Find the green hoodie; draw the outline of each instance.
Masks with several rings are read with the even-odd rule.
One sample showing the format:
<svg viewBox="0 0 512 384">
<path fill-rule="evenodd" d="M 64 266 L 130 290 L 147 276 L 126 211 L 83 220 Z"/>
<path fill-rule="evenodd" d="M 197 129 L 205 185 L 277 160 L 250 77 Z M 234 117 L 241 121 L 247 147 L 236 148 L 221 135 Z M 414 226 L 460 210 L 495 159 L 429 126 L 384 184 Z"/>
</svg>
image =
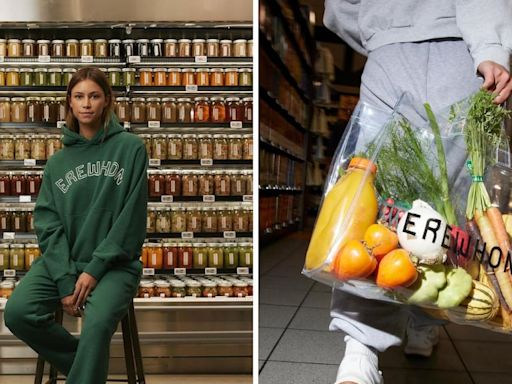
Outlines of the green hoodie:
<svg viewBox="0 0 512 384">
<path fill-rule="evenodd" d="M 141 273 L 140 250 L 146 235 L 147 195 L 147 154 L 143 142 L 135 135 L 125 132 L 114 117 L 105 131 L 102 127 L 90 141 L 65 127 L 63 129 L 63 139 L 64 148 L 49 159 L 45 168 L 42 185 L 34 210 L 34 225 L 43 255 L 41 259 L 45 264 L 49 274 L 57 286 L 61 298 L 73 293 L 77 277 L 82 272 L 87 272 L 99 281 L 109 268 L 122 267 L 137 275 Z"/>
</svg>

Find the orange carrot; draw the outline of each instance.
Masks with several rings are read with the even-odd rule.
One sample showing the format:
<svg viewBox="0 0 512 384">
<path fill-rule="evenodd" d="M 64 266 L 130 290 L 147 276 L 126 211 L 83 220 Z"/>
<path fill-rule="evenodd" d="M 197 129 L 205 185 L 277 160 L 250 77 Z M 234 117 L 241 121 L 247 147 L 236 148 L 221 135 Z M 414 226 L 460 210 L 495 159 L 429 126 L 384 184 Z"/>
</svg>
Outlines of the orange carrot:
<svg viewBox="0 0 512 384">
<path fill-rule="evenodd" d="M 508 257 L 511 247 L 509 236 L 506 230 L 502 215 L 497 207 L 493 206 L 487 209 L 486 214 L 492 227 L 497 240 L 498 244 L 502 251 L 502 260 L 504 264 L 504 269 L 508 274 L 512 282 L 512 271 L 506 271 L 507 267 Z"/>
</svg>

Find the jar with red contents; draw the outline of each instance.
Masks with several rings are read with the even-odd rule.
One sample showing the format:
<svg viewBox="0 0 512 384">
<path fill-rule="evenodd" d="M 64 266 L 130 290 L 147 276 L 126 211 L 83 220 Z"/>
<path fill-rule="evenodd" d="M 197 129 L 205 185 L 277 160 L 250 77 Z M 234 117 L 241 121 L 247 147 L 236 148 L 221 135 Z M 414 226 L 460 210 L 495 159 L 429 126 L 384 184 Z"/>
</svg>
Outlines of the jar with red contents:
<svg viewBox="0 0 512 384">
<path fill-rule="evenodd" d="M 211 112 L 211 122 L 220 123 L 225 122 L 226 120 L 226 106 L 224 100 L 224 98 L 220 97 L 213 97 L 209 100 L 211 100 L 210 106 Z"/>
<path fill-rule="evenodd" d="M 195 122 L 203 123 L 205 122 L 209 122 L 210 120 L 210 104 L 207 97 L 198 97 L 194 98 L 194 118 Z"/>
<path fill-rule="evenodd" d="M 159 197 L 164 193 L 165 181 L 164 175 L 161 172 L 157 171 L 148 171 L 149 176 L 148 185 L 149 193 L 149 197 Z"/>
<path fill-rule="evenodd" d="M 165 195 L 180 196 L 182 187 L 181 186 L 181 171 L 171 171 L 165 174 Z"/>
<path fill-rule="evenodd" d="M 11 180 L 8 172 L 1 172 L 0 175 L 0 195 L 3 196 L 9 196 L 11 193 Z"/>
<path fill-rule="evenodd" d="M 193 265 L 193 249 L 191 244 L 189 243 L 178 243 L 178 267 L 180 268 L 184 268 L 191 269 Z"/>
<path fill-rule="evenodd" d="M 243 104 L 240 103 L 240 98 L 236 97 L 231 97 L 233 98 L 227 98 L 226 100 L 227 112 L 227 121 L 242 121 L 244 113 L 243 109 Z"/>
<path fill-rule="evenodd" d="M 28 194 L 32 196 L 37 196 L 39 192 L 41 184 L 42 178 L 41 179 L 42 173 L 33 173 L 31 174 L 27 174 L 26 178 L 27 180 L 27 186 Z"/>
<path fill-rule="evenodd" d="M 27 186 L 26 179 L 23 173 L 24 172 L 12 172 L 11 175 L 11 194 L 15 196 L 24 195 L 28 194 L 27 193 Z"/>
<path fill-rule="evenodd" d="M 243 122 L 249 122 L 249 123 L 253 121 L 253 98 L 251 97 L 247 97 L 242 99 L 243 105 Z"/>
<path fill-rule="evenodd" d="M 163 243 L 163 269 L 173 269 L 178 267 L 178 247 L 176 243 Z"/>
</svg>

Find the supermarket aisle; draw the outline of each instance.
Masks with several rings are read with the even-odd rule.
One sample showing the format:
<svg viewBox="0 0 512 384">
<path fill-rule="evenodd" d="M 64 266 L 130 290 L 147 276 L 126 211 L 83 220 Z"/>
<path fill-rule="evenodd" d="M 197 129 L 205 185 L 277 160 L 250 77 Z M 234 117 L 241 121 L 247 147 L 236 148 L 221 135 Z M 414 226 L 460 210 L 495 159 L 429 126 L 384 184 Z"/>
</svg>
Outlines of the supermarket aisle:
<svg viewBox="0 0 512 384">
<path fill-rule="evenodd" d="M 343 336 L 328 331 L 329 317 L 330 290 L 325 286 L 304 277 L 300 274 L 310 234 L 303 232 L 294 234 L 261 250 L 260 257 L 260 330 L 259 334 L 260 384 L 332 384 L 344 350 Z M 512 362 L 509 357 L 512 352 L 512 337 L 470 327 L 447 325 L 442 331 L 440 343 L 430 359 L 406 358 L 400 348 L 394 348 L 381 355 L 380 361 L 386 384 L 507 384 L 512 382 Z"/>
<path fill-rule="evenodd" d="M 202 384 L 206 383 L 211 384 L 248 384 L 252 383 L 252 377 L 249 375 L 146 375 L 146 380 L 147 384 Z M 0 375 L 0 384 L 32 384 L 34 381 L 34 377 L 26 375 L 22 376 L 16 376 Z M 112 376 L 112 378 L 126 378 L 121 376 Z"/>
</svg>

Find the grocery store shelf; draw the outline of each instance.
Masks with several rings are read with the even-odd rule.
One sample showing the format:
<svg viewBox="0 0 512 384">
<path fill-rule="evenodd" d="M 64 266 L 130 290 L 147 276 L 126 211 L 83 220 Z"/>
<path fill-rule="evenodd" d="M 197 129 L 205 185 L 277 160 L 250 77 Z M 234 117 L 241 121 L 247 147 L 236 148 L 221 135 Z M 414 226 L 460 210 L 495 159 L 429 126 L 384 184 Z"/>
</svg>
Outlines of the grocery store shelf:
<svg viewBox="0 0 512 384">
<path fill-rule="evenodd" d="M 174 67 L 239 67 L 252 67 L 253 63 L 253 57 L 206 57 L 206 63 L 204 58 L 188 57 L 162 57 L 158 58 L 152 57 L 140 57 L 140 63 L 130 63 L 130 67 L 151 67 L 168 66 L 172 65 Z M 126 58 L 128 62 L 138 59 Z"/>
<path fill-rule="evenodd" d="M 277 144 L 260 136 L 260 148 L 262 148 L 278 154 L 284 155 L 296 161 L 304 162 L 305 160 L 304 158 L 288 150 L 288 149 Z"/>
<path fill-rule="evenodd" d="M 212 268 L 186 268 L 186 275 L 216 275 L 237 274 L 242 275 L 240 272 L 243 268 L 244 271 L 243 275 L 250 275 L 252 274 L 252 267 L 241 267 L 239 268 L 235 267 L 233 268 L 216 268 L 216 274 L 209 273 Z M 159 275 L 182 275 L 176 273 L 174 268 L 170 269 L 152 269 L 144 268 L 143 273 L 144 276 Z M 182 270 L 185 268 L 181 268 L 178 270 Z"/>
<path fill-rule="evenodd" d="M 23 195 L 21 196 L 0 196 L 0 203 L 18 204 L 22 205 L 33 204 L 37 198 L 37 196 L 31 195 Z"/>
<path fill-rule="evenodd" d="M 294 224 L 287 224 L 286 226 L 282 226 L 278 229 L 273 229 L 269 232 L 265 231 L 262 234 L 260 231 L 260 247 L 262 247 L 269 244 L 298 230 L 298 226 L 295 222 Z"/>
<path fill-rule="evenodd" d="M 299 7 L 301 6 L 297 2 L 288 0 L 288 3 L 293 12 L 295 17 L 295 21 L 297 22 L 300 27 L 301 33 L 305 41 L 306 48 L 310 50 L 310 56 L 313 57 L 311 53 L 315 48 L 315 41 L 307 24 L 307 21 L 302 13 L 301 14 Z"/>
<path fill-rule="evenodd" d="M 236 196 L 220 196 L 216 195 L 199 196 L 171 196 L 171 198 L 167 195 L 163 197 L 149 197 L 148 202 L 163 202 L 167 203 L 174 202 L 201 202 L 212 203 L 212 196 L 213 196 L 213 201 L 218 202 L 252 202 L 252 195 Z M 2 202 L 1 198 L 0 202 Z"/>
<path fill-rule="evenodd" d="M 271 105 L 272 109 L 278 112 L 292 125 L 302 132 L 306 132 L 306 128 L 300 123 L 291 115 L 289 113 L 287 109 L 282 106 L 276 98 L 269 93 L 269 91 L 262 87 L 260 87 L 260 98 L 266 102 Z"/>
<path fill-rule="evenodd" d="M 0 130 L 6 130 L 10 129 L 17 130 L 28 129 L 32 130 L 37 129 L 44 129 L 47 133 L 49 129 L 54 129 L 56 133 L 60 133 L 61 129 L 57 127 L 57 123 L 37 122 L 25 122 L 21 123 L 11 122 L 0 122 Z"/>
<path fill-rule="evenodd" d="M 0 231 L 0 238 L 3 240 L 37 240 L 37 237 L 35 233 L 25 232 L 18 232 L 4 231 Z"/>
<path fill-rule="evenodd" d="M 67 88 L 66 86 L 0 86 L 0 95 L 19 96 L 65 96 Z M 118 96 L 125 94 L 127 91 L 127 87 L 117 86 L 112 87 L 113 92 Z"/>
<path fill-rule="evenodd" d="M 156 93 L 164 95 L 178 94 L 195 95 L 193 94 L 210 95 L 218 96 L 223 94 L 226 95 L 243 95 L 247 96 L 252 94 L 252 86 L 242 86 L 224 87 L 202 86 L 188 88 L 184 86 L 167 86 L 163 87 L 145 86 L 131 86 L 128 93 L 135 95 L 150 95 L 154 97 Z"/>
<path fill-rule="evenodd" d="M 32 169 L 36 167 L 41 168 L 45 165 L 47 161 L 45 160 L 40 160 L 26 159 L 24 160 L 0 160 L 0 168 L 11 168 Z"/>
<path fill-rule="evenodd" d="M 200 160 L 164 160 L 156 161 L 159 159 L 149 159 L 149 167 L 156 167 L 170 165 L 186 165 L 184 166 L 195 165 L 210 166 L 204 163 L 205 159 Z M 207 160 L 211 160 L 211 166 L 221 165 L 235 165 L 240 167 L 243 166 L 248 169 L 252 167 L 253 160 L 216 160 L 206 159 Z"/>
<path fill-rule="evenodd" d="M 304 191 L 302 190 L 304 189 L 295 187 L 283 185 L 264 185 L 259 188 L 260 195 L 264 195 L 271 196 L 285 194 L 300 194 Z"/>
<path fill-rule="evenodd" d="M 91 63 L 90 58 L 75 57 L 77 58 L 67 57 L 47 57 L 39 59 L 39 57 L 4 57 L 0 59 L 0 65 L 7 67 L 66 67 L 89 66 L 100 65 L 106 67 L 126 67 L 126 62 L 121 60 L 120 58 L 105 57 L 93 57 Z"/>
<path fill-rule="evenodd" d="M 252 237 L 252 232 L 194 232 L 196 233 L 188 232 L 169 232 L 165 233 L 147 233 L 146 239 L 155 239 L 174 238 L 183 239 L 183 240 L 200 238 L 211 239 L 224 239 L 245 238 Z M 235 237 L 227 236 L 227 233 L 235 234 Z"/>
<path fill-rule="evenodd" d="M 252 133 L 252 122 L 234 122 L 212 123 L 202 123 L 196 122 L 186 123 L 180 122 L 182 123 L 161 123 L 158 128 L 154 127 L 149 127 L 147 123 L 135 123 L 125 124 L 125 128 L 129 128 L 131 132 L 149 133 L 146 131 L 153 131 L 160 129 L 178 128 L 181 130 L 188 128 L 198 129 L 203 128 L 219 128 L 232 130 L 239 129 L 246 129 L 248 133 Z M 195 130 L 186 133 L 195 133 Z M 225 130 L 221 132 L 227 134 Z"/>
</svg>

